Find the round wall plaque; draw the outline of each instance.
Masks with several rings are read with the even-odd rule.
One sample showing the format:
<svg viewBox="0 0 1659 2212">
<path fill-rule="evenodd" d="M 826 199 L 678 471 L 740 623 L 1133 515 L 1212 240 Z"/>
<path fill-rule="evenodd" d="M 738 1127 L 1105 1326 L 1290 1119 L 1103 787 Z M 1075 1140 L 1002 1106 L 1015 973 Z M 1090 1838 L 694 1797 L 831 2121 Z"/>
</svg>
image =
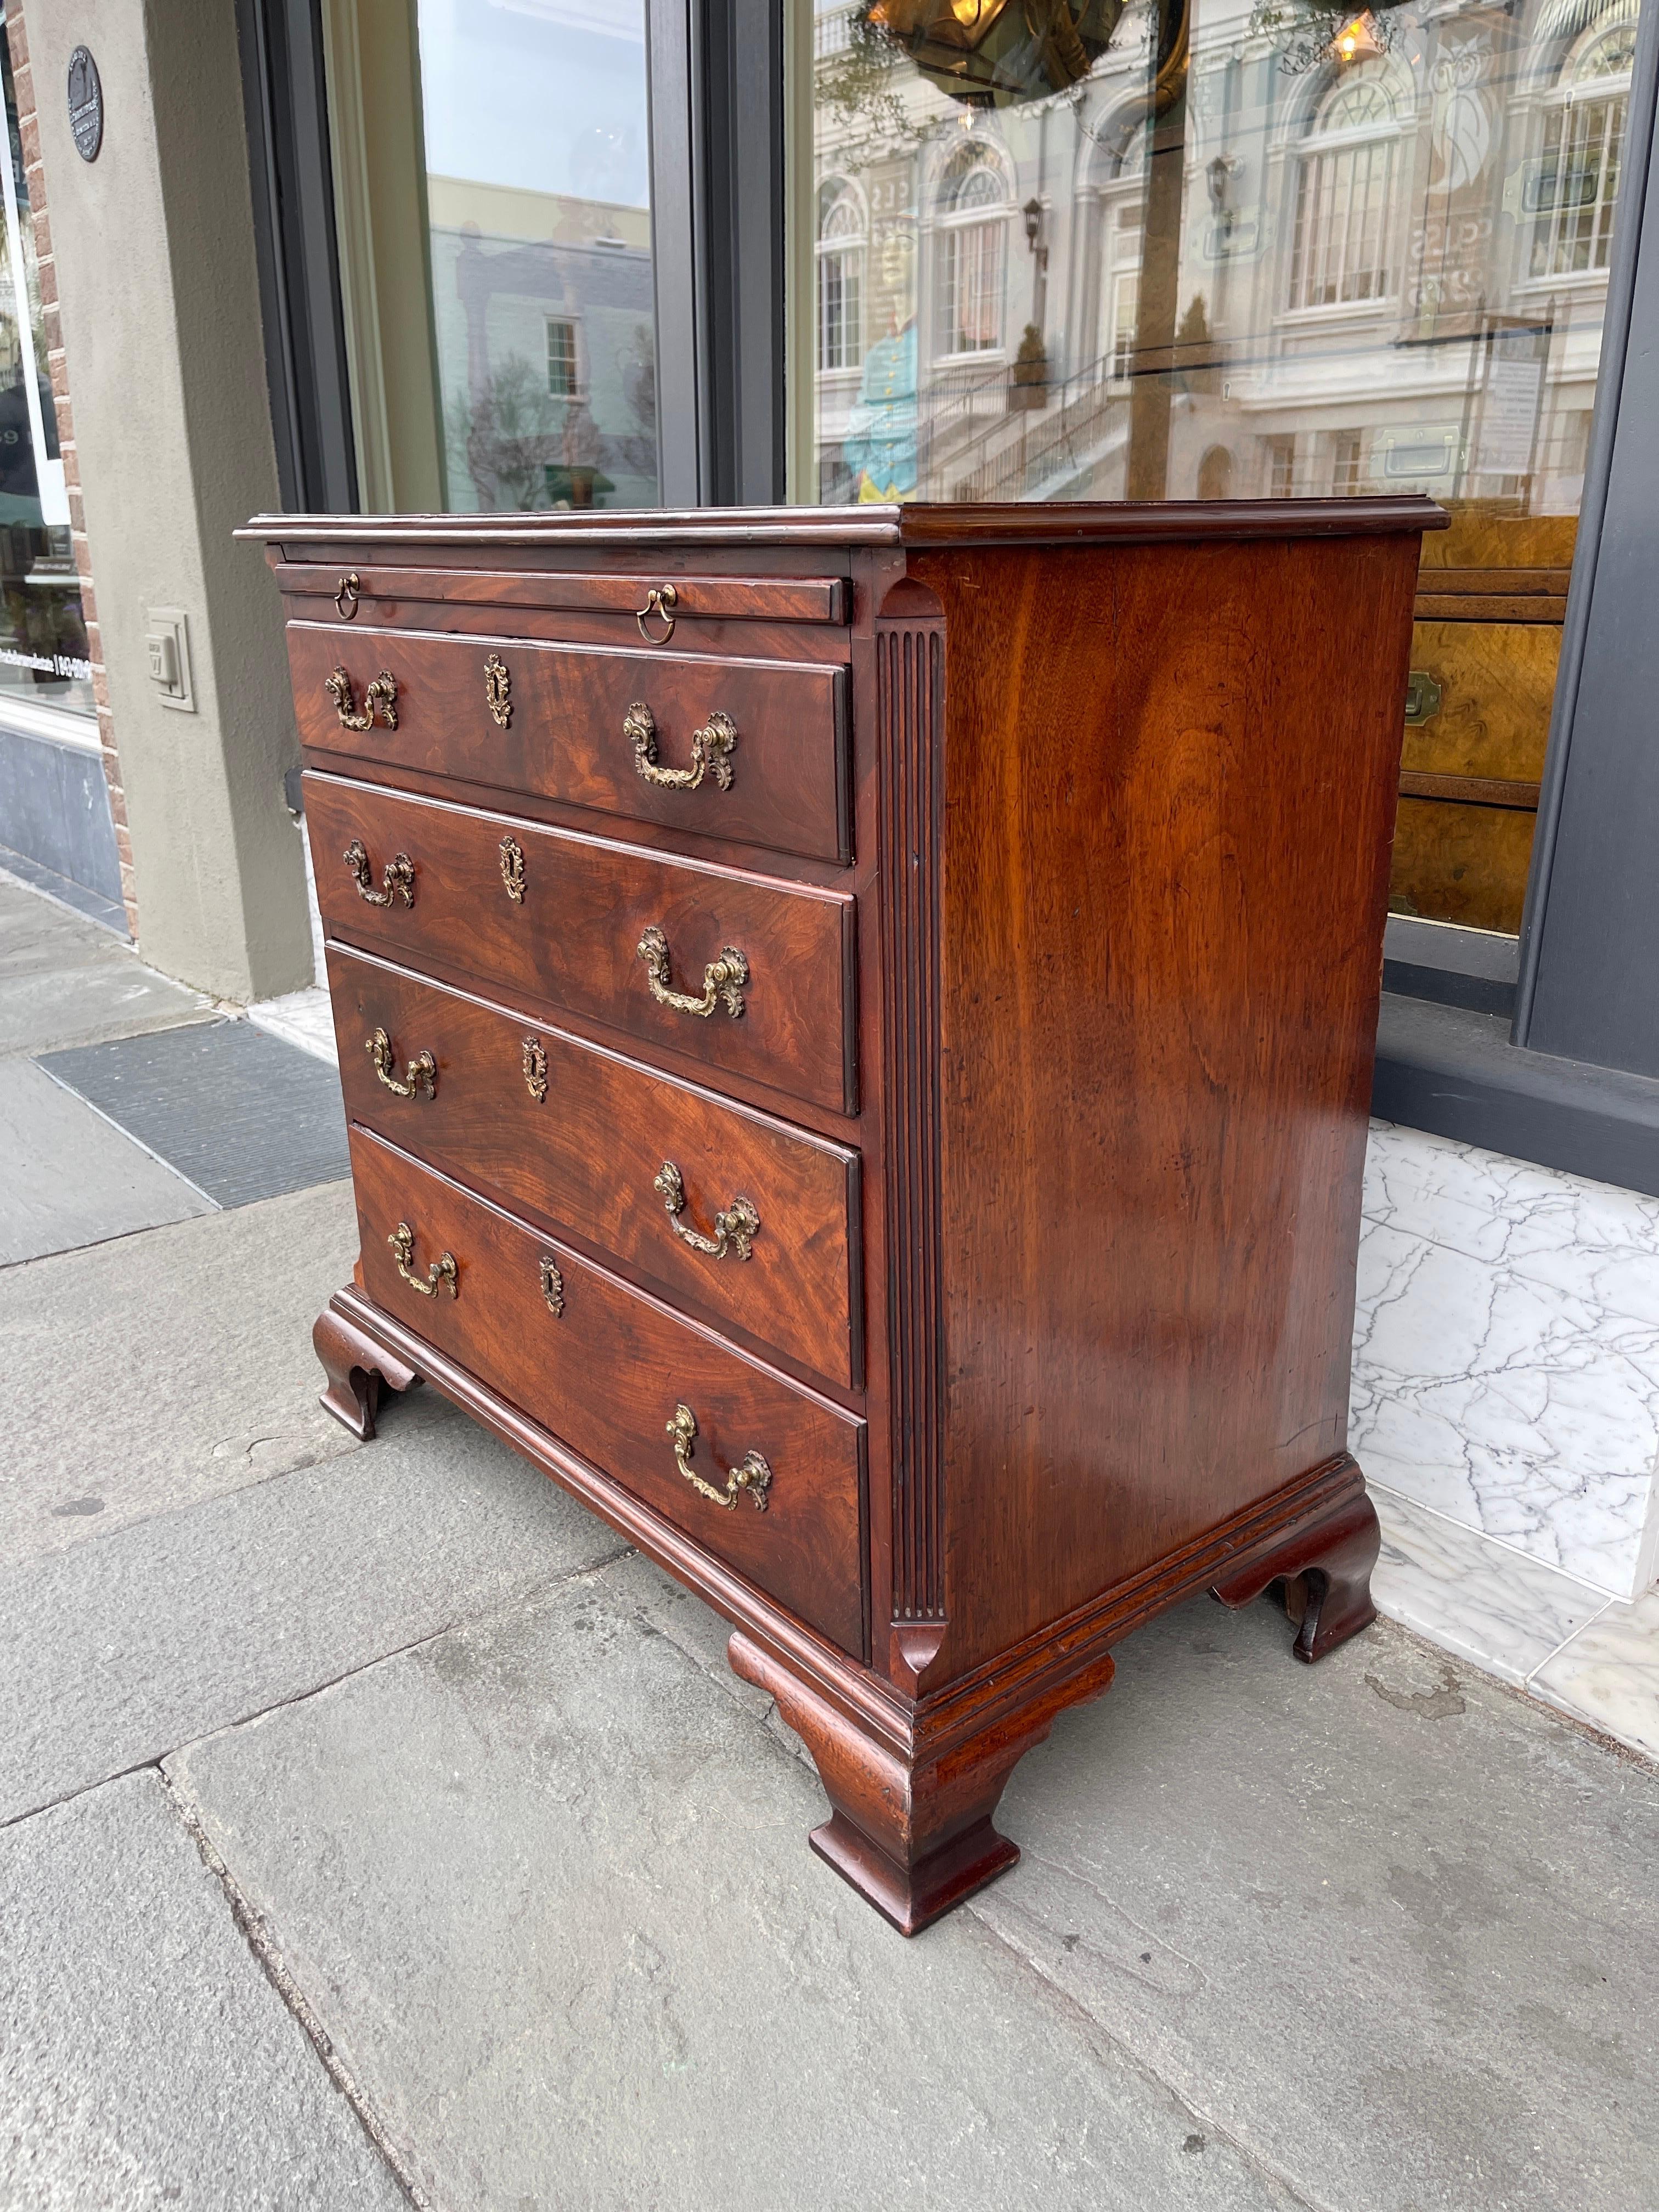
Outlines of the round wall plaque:
<svg viewBox="0 0 1659 2212">
<path fill-rule="evenodd" d="M 101 146 L 104 117 L 100 78 L 94 56 L 84 45 L 73 50 L 68 66 L 68 108 L 72 136 L 82 158 L 89 163 L 96 159 Z"/>
</svg>

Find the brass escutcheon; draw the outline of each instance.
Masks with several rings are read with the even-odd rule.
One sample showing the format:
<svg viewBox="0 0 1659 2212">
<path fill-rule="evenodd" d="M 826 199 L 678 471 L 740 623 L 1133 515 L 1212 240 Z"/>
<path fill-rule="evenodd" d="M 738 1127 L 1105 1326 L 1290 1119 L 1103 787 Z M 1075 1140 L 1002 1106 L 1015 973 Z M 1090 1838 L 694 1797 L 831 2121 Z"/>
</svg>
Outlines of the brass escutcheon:
<svg viewBox="0 0 1659 2212">
<path fill-rule="evenodd" d="M 505 729 L 509 726 L 512 713 L 510 674 L 507 666 L 492 652 L 484 663 L 486 705 L 492 718 L 499 727 Z"/>
<path fill-rule="evenodd" d="M 565 1303 L 563 1279 L 560 1270 L 551 1256 L 544 1255 L 540 1261 L 539 1277 L 542 1295 L 550 1311 L 557 1318 L 562 1316 Z"/>
<path fill-rule="evenodd" d="M 706 1498 L 727 1510 L 734 1510 L 739 1496 L 746 1492 L 757 1510 L 767 1510 L 767 1493 L 774 1477 L 771 1469 L 759 1451 L 750 1450 L 738 1465 L 728 1471 L 725 1486 L 720 1488 L 704 1480 L 690 1464 L 698 1429 L 696 1420 L 690 1407 L 679 1402 L 665 1431 L 673 1444 L 676 1462 L 682 1474 Z"/>
<path fill-rule="evenodd" d="M 343 666 L 339 665 L 325 679 L 325 689 L 333 702 L 340 726 L 354 731 L 366 731 L 374 724 L 377 708 L 386 728 L 397 729 L 397 681 L 389 672 L 382 671 L 367 684 L 362 712 L 356 708 L 353 683 Z"/>
<path fill-rule="evenodd" d="M 623 733 L 632 743 L 637 775 L 655 786 L 693 790 L 701 785 L 706 773 L 711 773 L 719 789 L 729 792 L 734 781 L 731 757 L 738 736 L 734 723 L 723 712 L 712 713 L 707 724 L 692 734 L 690 766 L 681 770 L 657 766 L 657 732 L 649 707 L 637 702 L 626 712 Z"/>
<path fill-rule="evenodd" d="M 760 1229 L 760 1219 L 754 1204 L 745 1197 L 735 1196 L 729 1207 L 714 1214 L 714 1236 L 706 1236 L 678 1219 L 687 1203 L 681 1170 L 672 1160 L 664 1162 L 653 1186 L 663 1199 L 673 1233 L 693 1249 L 719 1259 L 730 1249 L 741 1261 L 751 1258 L 753 1237 Z"/>
<path fill-rule="evenodd" d="M 524 902 L 526 893 L 526 863 L 523 850 L 515 839 L 509 836 L 501 841 L 499 848 L 499 863 L 501 878 L 510 900 L 517 904 Z"/>
<path fill-rule="evenodd" d="M 406 907 L 412 907 L 415 893 L 415 868 L 408 854 L 400 852 L 385 865 L 380 891 L 373 889 L 373 874 L 365 848 L 360 840 L 354 838 L 343 856 L 362 900 L 376 907 L 388 907 L 399 896 Z"/>
<path fill-rule="evenodd" d="M 1409 672 L 1406 695 L 1404 719 L 1407 726 L 1419 726 L 1435 718 L 1440 712 L 1443 696 L 1443 687 L 1429 671 L 1413 669 Z"/>
<path fill-rule="evenodd" d="M 360 579 L 356 572 L 351 572 L 340 578 L 333 600 L 341 620 L 352 620 L 358 611 L 362 589 Z"/>
<path fill-rule="evenodd" d="M 417 1294 L 432 1298 L 442 1292 L 453 1298 L 458 1296 L 458 1265 L 452 1253 L 445 1251 L 439 1259 L 432 1262 L 424 1279 L 414 1271 L 412 1231 L 407 1223 L 401 1221 L 387 1240 L 394 1252 L 398 1273 Z"/>
<path fill-rule="evenodd" d="M 745 1009 L 742 987 L 749 982 L 750 972 L 744 954 L 732 947 L 724 947 L 720 957 L 705 967 L 703 989 L 700 997 L 671 988 L 670 952 L 665 933 L 655 924 L 647 928 L 636 949 L 637 957 L 645 963 L 651 994 L 659 1003 L 696 1017 L 708 1018 L 720 1004 L 732 1018 L 741 1018 Z"/>
<path fill-rule="evenodd" d="M 549 1085 L 549 1065 L 545 1049 L 539 1038 L 532 1036 L 524 1039 L 521 1050 L 521 1068 L 527 1090 L 533 1101 L 539 1104 L 545 1102 Z"/>
<path fill-rule="evenodd" d="M 401 1097 L 413 1097 L 423 1092 L 428 1099 L 435 1099 L 436 1062 L 430 1051 L 423 1051 L 409 1061 L 405 1078 L 400 1081 L 395 1073 L 395 1062 L 388 1035 L 383 1028 L 377 1028 L 371 1037 L 365 1041 L 377 1079 L 387 1089 Z"/>
<path fill-rule="evenodd" d="M 648 644 L 663 645 L 672 640 L 677 621 L 673 611 L 677 605 L 677 588 L 671 583 L 659 587 L 648 587 L 646 605 L 635 612 L 636 624 L 641 636 Z M 661 636 L 653 637 L 647 627 L 647 619 L 654 614 L 665 625 Z"/>
</svg>

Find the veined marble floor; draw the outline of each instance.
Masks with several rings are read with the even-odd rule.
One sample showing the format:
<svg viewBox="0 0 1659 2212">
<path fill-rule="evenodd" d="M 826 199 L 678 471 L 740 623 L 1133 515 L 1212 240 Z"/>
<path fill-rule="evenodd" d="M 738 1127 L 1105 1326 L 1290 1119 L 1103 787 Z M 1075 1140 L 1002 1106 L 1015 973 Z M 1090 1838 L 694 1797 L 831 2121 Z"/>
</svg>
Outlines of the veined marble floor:
<svg viewBox="0 0 1659 2212">
<path fill-rule="evenodd" d="M 1383 1546 L 1371 1587 L 1379 1611 L 1437 1644 L 1648 1756 L 1659 1759 L 1659 1589 L 1632 1601 L 1619 1600 L 1476 1531 L 1471 1530 L 1373 1482 L 1368 1485 L 1382 1524 Z"/>
</svg>

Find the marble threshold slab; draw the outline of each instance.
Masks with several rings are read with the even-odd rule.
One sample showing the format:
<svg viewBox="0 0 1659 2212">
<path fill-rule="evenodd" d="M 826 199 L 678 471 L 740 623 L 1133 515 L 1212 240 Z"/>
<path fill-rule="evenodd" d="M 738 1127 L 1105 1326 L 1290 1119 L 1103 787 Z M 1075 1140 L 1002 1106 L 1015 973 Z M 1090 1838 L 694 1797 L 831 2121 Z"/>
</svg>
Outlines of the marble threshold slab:
<svg viewBox="0 0 1659 2212">
<path fill-rule="evenodd" d="M 1659 1589 L 1632 1601 L 1620 1600 L 1373 1482 L 1368 1485 L 1381 1522 L 1383 1544 L 1371 1587 L 1379 1612 L 1451 1652 L 1645 1755 L 1659 1760 Z"/>
</svg>

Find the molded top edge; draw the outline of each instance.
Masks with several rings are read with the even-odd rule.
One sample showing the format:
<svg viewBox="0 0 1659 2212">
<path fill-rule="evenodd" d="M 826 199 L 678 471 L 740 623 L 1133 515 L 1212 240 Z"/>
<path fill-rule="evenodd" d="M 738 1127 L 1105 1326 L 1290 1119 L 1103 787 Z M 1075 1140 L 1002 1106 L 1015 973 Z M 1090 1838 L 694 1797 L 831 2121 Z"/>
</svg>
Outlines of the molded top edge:
<svg viewBox="0 0 1659 2212">
<path fill-rule="evenodd" d="M 234 536 L 275 545 L 397 544 L 535 546 L 708 544 L 712 547 L 836 545 L 948 547 L 991 544 L 1086 544 L 1395 534 L 1447 527 L 1449 515 L 1425 495 L 1385 497 L 989 504 L 914 503 L 899 506 L 724 507 L 691 509 L 386 516 L 270 514 L 256 516 Z"/>
</svg>

